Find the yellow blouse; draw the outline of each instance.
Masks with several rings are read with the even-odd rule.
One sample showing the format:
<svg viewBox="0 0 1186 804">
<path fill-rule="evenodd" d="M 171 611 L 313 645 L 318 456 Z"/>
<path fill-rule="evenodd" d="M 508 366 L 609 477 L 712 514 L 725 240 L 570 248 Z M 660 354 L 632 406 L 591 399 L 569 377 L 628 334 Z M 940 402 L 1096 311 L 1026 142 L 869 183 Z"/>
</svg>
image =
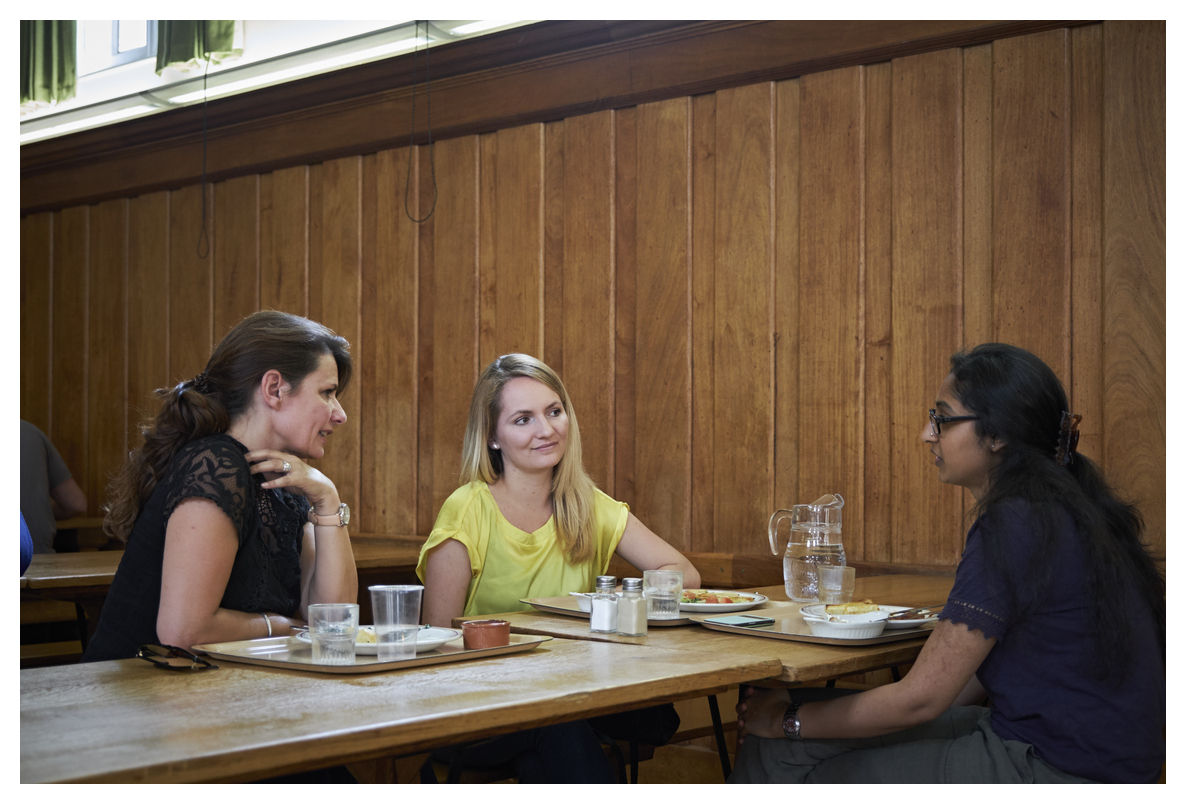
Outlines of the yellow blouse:
<svg viewBox="0 0 1186 804">
<path fill-rule="evenodd" d="M 594 558 L 575 566 L 567 561 L 557 538 L 553 517 L 533 534 L 520 530 L 506 520 L 485 482 L 476 481 L 456 490 L 444 503 L 431 533 L 420 553 L 417 569 L 418 577 L 424 581 L 428 554 L 447 539 L 455 539 L 465 545 L 470 559 L 472 574 L 463 615 L 469 616 L 530 609 L 528 605 L 519 602 L 521 598 L 562 596 L 572 591 L 593 591 L 597 575 L 604 574 L 626 528 L 629 508 L 600 491 L 595 491 L 594 508 L 597 525 Z"/>
</svg>

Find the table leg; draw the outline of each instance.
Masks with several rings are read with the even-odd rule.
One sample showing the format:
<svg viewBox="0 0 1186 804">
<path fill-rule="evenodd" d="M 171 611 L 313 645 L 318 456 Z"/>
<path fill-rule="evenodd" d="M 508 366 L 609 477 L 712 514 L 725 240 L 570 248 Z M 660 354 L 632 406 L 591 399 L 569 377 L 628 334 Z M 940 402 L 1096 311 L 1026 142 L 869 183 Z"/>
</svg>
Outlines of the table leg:
<svg viewBox="0 0 1186 804">
<path fill-rule="evenodd" d="M 724 731 L 716 695 L 707 695 L 721 764 L 725 780 L 731 775 L 731 766 L 726 745 Z"/>
</svg>

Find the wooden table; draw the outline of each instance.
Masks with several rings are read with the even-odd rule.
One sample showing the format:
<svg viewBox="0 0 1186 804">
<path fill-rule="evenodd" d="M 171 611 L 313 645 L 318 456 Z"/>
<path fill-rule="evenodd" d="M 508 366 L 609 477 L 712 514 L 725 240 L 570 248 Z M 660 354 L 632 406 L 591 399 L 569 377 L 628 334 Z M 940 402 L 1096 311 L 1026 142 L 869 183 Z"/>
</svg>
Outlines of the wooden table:
<svg viewBox="0 0 1186 804">
<path fill-rule="evenodd" d="M 241 781 L 371 759 L 424 752 L 441 746 L 541 725 L 708 694 L 779 673 L 779 660 L 715 653 L 689 661 L 686 652 L 585 640 L 556 639 L 528 653 L 380 674 L 337 676 L 222 663 L 219 669 L 191 674 L 163 671 L 137 659 L 21 671 L 21 782 L 166 782 Z"/>
<path fill-rule="evenodd" d="M 721 653 L 742 657 L 778 657 L 783 665 L 777 681 L 790 685 L 823 681 L 910 663 L 916 658 L 926 639 L 920 638 L 864 647 L 833 646 L 729 634 L 710 630 L 699 625 L 649 628 L 647 636 L 637 637 L 590 633 L 587 619 L 533 610 L 485 616 L 509 619 L 513 632 L 677 649 L 694 652 L 697 657 Z M 870 598 L 880 603 L 910 606 L 943 605 L 955 579 L 945 575 L 885 575 L 857 579 L 854 599 Z M 798 608 L 801 604 L 789 602 L 781 585 L 747 590 L 768 595 L 773 606 Z"/>
</svg>

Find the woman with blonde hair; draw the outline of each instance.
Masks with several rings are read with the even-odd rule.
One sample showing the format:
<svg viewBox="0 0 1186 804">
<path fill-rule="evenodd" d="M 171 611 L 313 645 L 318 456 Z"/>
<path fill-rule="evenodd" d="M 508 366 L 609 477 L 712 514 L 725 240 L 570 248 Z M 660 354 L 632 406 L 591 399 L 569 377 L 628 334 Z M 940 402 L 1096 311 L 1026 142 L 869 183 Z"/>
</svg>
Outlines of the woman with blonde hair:
<svg viewBox="0 0 1186 804">
<path fill-rule="evenodd" d="M 445 502 L 420 557 L 417 572 L 425 583 L 424 622 L 447 627 L 453 618 L 525 609 L 520 598 L 558 596 L 573 591 L 592 591 L 596 576 L 604 573 L 614 552 L 639 569 L 673 569 L 683 571 L 685 588 L 699 586 L 699 574 L 685 557 L 642 524 L 626 506 L 600 491 L 582 467 L 579 427 L 566 390 L 557 374 L 540 360 L 524 354 L 507 354 L 496 359 L 484 370 L 474 390 L 463 446 L 461 485 Z"/>
<path fill-rule="evenodd" d="M 685 557 L 642 524 L 627 507 L 599 490 L 582 466 L 579 428 L 567 391 L 557 374 L 540 360 L 524 354 L 506 354 L 494 360 L 482 373 L 474 390 L 463 446 L 461 485 L 446 501 L 422 550 L 417 571 L 425 586 L 423 622 L 448 627 L 453 618 L 527 609 L 521 598 L 561 596 L 573 591 L 591 591 L 615 553 L 640 570 L 670 569 L 683 571 L 685 588 L 699 586 L 699 574 Z M 519 732 L 479 744 L 443 749 L 434 758 L 477 768 L 514 761 L 521 782 L 611 782 L 614 776 L 588 720 Z M 608 732 L 647 729 L 649 741 L 664 743 L 678 727 L 678 717 L 671 706 L 625 713 L 595 723 Z"/>
</svg>

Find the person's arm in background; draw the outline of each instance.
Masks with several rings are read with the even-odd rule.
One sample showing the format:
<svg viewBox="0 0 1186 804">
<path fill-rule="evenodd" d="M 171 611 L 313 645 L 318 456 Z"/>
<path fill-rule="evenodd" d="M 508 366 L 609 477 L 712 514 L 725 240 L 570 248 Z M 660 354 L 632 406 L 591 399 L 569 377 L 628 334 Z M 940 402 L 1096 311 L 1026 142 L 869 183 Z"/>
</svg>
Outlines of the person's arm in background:
<svg viewBox="0 0 1186 804">
<path fill-rule="evenodd" d="M 58 520 L 67 519 L 84 513 L 87 509 L 87 500 L 85 494 L 74 479 L 70 477 L 52 488 L 50 492 L 54 517 Z"/>
<path fill-rule="evenodd" d="M 689 560 L 677 550 L 649 529 L 631 513 L 628 517 L 628 522 L 616 551 L 618 555 L 640 570 L 680 570 L 683 574 L 683 588 L 692 589 L 700 587 L 700 575 Z"/>
</svg>

